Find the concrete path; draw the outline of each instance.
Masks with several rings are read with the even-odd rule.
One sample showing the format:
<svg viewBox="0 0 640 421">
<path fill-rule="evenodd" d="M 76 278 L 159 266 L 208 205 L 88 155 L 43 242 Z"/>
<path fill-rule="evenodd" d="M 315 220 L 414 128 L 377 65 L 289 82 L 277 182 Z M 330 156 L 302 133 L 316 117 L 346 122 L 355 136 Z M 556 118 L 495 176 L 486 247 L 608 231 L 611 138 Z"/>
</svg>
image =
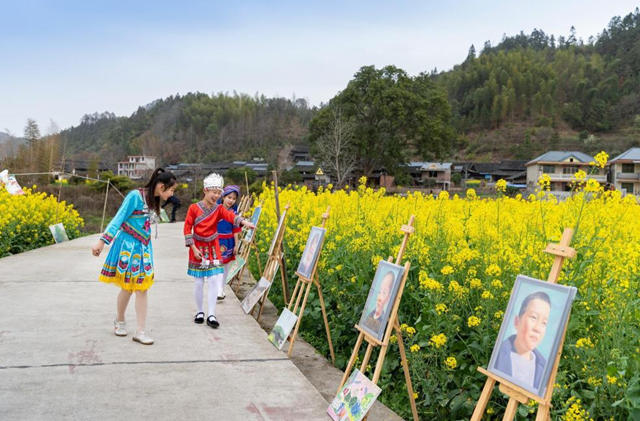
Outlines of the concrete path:
<svg viewBox="0 0 640 421">
<path fill-rule="evenodd" d="M 222 326 L 217 330 L 191 322 L 195 311 L 191 281 L 186 276 L 187 249 L 183 247 L 182 224 L 163 224 L 154 245 L 156 266 L 156 284 L 151 288 L 147 332 L 157 342 L 149 347 L 131 341 L 131 335 L 121 338 L 112 334 L 117 287 L 98 282 L 97 278 L 108 248 L 99 259 L 91 256 L 91 246 L 99 236 L 92 236 L 0 259 L 0 420 L 115 420 L 155 419 L 159 420 L 329 420 L 326 414 L 327 402 L 290 360 L 267 341 L 266 334 L 252 317 L 244 314 L 232 292 L 227 288 L 227 298 L 218 304 L 217 314 Z M 126 315 L 130 332 L 136 327 L 133 297 Z"/>
</svg>

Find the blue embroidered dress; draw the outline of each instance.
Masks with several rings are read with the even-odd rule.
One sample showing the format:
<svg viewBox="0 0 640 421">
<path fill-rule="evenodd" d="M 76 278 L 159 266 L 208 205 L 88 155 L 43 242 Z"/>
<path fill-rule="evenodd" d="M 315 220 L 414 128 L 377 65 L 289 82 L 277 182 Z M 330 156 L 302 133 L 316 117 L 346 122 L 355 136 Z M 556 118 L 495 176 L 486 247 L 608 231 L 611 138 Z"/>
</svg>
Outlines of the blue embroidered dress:
<svg viewBox="0 0 640 421">
<path fill-rule="evenodd" d="M 140 189 L 129 192 L 117 213 L 107 227 L 101 238 L 106 244 L 111 246 L 99 278 L 101 282 L 112 283 L 128 291 L 147 290 L 154 282 L 154 272 L 153 251 L 150 239 L 151 235 L 151 217 L 155 216 L 155 212 L 150 212 L 144 198 L 144 189 Z"/>
<path fill-rule="evenodd" d="M 222 263 L 226 264 L 236 259 L 233 253 L 235 246 L 235 239 L 234 234 L 239 233 L 243 230 L 239 225 L 233 224 L 223 219 L 218 224 L 217 230 L 219 235 L 218 236 L 222 258 Z M 230 210 L 237 214 L 237 207 L 235 204 Z M 221 202 L 219 204 L 223 206 Z"/>
</svg>

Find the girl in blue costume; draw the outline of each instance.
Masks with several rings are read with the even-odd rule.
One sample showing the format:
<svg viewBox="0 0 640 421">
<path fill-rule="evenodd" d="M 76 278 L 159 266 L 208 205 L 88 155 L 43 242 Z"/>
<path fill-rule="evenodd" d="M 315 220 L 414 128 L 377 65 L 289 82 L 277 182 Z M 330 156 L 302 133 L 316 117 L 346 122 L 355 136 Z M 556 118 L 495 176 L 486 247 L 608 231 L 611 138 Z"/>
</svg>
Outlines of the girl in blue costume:
<svg viewBox="0 0 640 421">
<path fill-rule="evenodd" d="M 224 266 L 224 272 L 222 286 L 226 284 L 230 263 L 235 259 L 240 243 L 240 235 L 242 228 L 238 225 L 234 225 L 222 219 L 218 224 L 218 235 L 222 256 L 222 262 Z M 238 210 L 237 203 L 240 193 L 240 188 L 235 185 L 231 185 L 224 188 L 221 199 L 217 202 L 222 205 L 227 209 L 234 211 L 237 215 Z M 218 300 L 226 298 L 222 287 L 218 293 Z"/>
<path fill-rule="evenodd" d="M 152 221 L 157 223 L 160 203 L 173 195 L 176 187 L 176 176 L 172 173 L 158 167 L 154 172 L 149 181 L 143 188 L 134 190 L 128 193 L 118 212 L 109 224 L 99 241 L 92 248 L 93 256 L 99 256 L 106 244 L 111 246 L 99 278 L 101 282 L 112 283 L 121 288 L 117 298 L 117 316 L 114 323 L 116 336 L 127 336 L 125 312 L 132 293 L 136 291 L 136 303 L 135 303 L 137 327 L 133 340 L 146 345 L 153 345 L 153 339 L 146 335 L 145 328 L 148 302 L 147 291 L 154 281 L 154 272 L 153 251 L 150 238 Z"/>
</svg>

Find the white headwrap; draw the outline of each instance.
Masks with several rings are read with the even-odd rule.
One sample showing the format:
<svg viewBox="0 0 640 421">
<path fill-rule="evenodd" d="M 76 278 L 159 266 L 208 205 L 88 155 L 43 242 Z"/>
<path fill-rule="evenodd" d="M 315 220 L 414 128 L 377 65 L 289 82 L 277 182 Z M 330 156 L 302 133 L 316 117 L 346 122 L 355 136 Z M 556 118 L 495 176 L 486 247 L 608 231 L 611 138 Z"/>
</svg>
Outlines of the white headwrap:
<svg viewBox="0 0 640 421">
<path fill-rule="evenodd" d="M 224 180 L 222 176 L 218 174 L 214 173 L 212 173 L 203 180 L 203 185 L 205 189 L 218 189 L 222 190 L 224 186 Z"/>
</svg>

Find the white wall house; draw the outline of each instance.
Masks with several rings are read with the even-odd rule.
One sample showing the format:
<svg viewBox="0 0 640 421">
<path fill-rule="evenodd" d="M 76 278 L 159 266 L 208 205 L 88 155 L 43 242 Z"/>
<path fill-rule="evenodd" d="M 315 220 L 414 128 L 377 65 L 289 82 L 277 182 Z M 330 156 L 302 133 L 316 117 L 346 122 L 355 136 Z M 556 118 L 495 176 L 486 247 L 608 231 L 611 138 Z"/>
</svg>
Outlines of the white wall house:
<svg viewBox="0 0 640 421">
<path fill-rule="evenodd" d="M 588 173 L 595 170 L 589 164 L 594 161 L 594 157 L 579 151 L 550 151 L 525 164 L 527 171 L 527 186 L 530 190 L 534 190 L 537 185 L 539 177 L 546 173 L 550 177 L 551 181 L 551 192 L 557 192 L 570 191 L 573 176 L 578 170 L 582 170 Z M 589 177 L 603 184 L 607 181 L 604 169 L 598 168 L 596 172 Z"/>
<path fill-rule="evenodd" d="M 156 167 L 156 157 L 146 156 L 128 156 L 126 161 L 118 162 L 118 171 L 117 175 L 123 175 L 133 180 L 145 179 L 150 176 Z"/>
<path fill-rule="evenodd" d="M 640 191 L 640 148 L 636 147 L 637 148 L 632 148 L 609 161 L 609 166 L 611 177 L 611 181 L 614 185 L 616 189 L 624 191 L 629 194 L 639 195 Z"/>
</svg>

